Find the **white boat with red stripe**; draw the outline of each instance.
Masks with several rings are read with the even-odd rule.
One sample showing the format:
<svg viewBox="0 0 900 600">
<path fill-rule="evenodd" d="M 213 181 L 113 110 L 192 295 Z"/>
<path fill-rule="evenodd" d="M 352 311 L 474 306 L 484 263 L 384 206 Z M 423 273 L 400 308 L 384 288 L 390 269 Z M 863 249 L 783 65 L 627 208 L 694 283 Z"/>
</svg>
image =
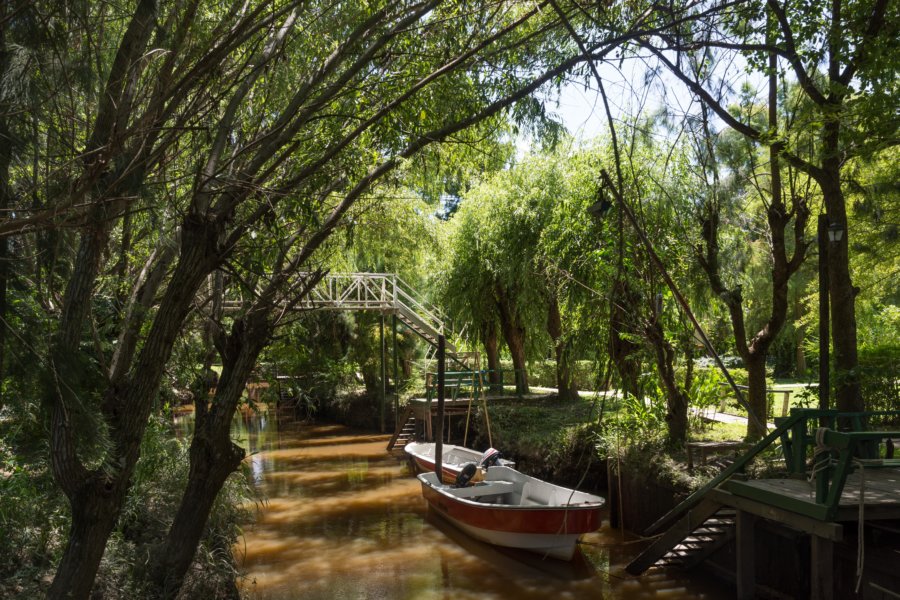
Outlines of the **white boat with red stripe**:
<svg viewBox="0 0 900 600">
<path fill-rule="evenodd" d="M 573 558 L 577 542 L 581 535 L 599 529 L 601 525 L 601 509 L 606 501 L 601 497 L 554 485 L 524 474 L 508 467 L 496 466 L 486 470 L 483 481 L 464 487 L 439 483 L 435 472 L 418 474 L 424 496 L 432 510 L 475 538 L 495 545 L 528 550 L 547 556 L 567 561 Z"/>
<path fill-rule="evenodd" d="M 442 464 L 443 482 L 448 483 L 454 483 L 464 466 L 469 463 L 473 463 L 480 468 L 490 467 L 494 465 L 510 467 L 515 467 L 515 462 L 500 458 L 500 452 L 491 447 L 483 453 L 478 451 L 461 446 L 447 444 L 443 444 L 442 451 Z M 415 466 L 417 471 L 421 473 L 435 471 L 435 443 L 411 442 L 403 448 Z"/>
</svg>

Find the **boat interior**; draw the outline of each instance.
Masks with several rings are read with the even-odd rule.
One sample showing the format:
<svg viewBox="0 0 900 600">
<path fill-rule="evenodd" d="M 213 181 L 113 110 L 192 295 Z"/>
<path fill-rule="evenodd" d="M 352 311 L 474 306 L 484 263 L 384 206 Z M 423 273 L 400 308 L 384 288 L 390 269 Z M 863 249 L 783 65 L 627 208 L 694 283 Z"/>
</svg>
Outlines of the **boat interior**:
<svg viewBox="0 0 900 600">
<path fill-rule="evenodd" d="M 435 473 L 429 473 L 419 476 L 426 479 L 428 484 L 443 492 L 458 498 L 486 504 L 529 507 L 540 506 L 554 507 L 565 506 L 583 506 L 587 504 L 603 503 L 603 498 L 554 485 L 525 475 L 511 468 L 496 466 L 486 471 L 484 480 L 465 487 L 456 487 L 452 485 L 439 485 Z"/>
</svg>

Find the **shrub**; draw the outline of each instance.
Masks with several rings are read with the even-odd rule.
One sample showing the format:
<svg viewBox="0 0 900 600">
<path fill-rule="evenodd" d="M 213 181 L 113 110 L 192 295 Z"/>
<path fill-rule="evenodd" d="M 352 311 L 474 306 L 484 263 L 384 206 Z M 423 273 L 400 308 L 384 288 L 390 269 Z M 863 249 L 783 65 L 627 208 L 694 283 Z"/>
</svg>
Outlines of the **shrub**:
<svg viewBox="0 0 900 600">
<path fill-rule="evenodd" d="M 885 344 L 877 346 L 864 346 L 859 349 L 859 373 L 861 382 L 862 396 L 865 402 L 866 410 L 875 411 L 900 410 L 900 378 L 898 378 L 898 368 L 900 368 L 900 347 L 892 344 Z M 878 424 L 895 426 L 900 425 L 900 418 L 876 418 L 870 425 Z"/>
</svg>

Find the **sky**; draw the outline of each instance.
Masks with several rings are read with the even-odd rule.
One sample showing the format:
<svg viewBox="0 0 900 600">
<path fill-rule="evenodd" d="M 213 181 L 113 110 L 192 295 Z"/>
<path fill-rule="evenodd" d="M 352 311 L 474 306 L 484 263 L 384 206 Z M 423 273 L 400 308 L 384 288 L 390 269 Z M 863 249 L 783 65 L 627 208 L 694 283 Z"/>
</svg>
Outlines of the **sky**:
<svg viewBox="0 0 900 600">
<path fill-rule="evenodd" d="M 634 115 L 653 113 L 667 104 L 674 113 L 689 113 L 696 109 L 696 102 L 685 86 L 664 70 L 650 78 L 650 67 L 645 60 L 636 57 L 616 62 L 605 62 L 598 65 L 598 71 L 603 81 L 614 119 L 620 121 Z M 571 81 L 563 87 L 559 98 L 548 103 L 548 109 L 556 114 L 577 141 L 587 141 L 605 133 L 608 127 L 602 99 L 593 76 L 586 86 L 584 81 Z M 727 75 L 733 89 L 738 89 L 744 81 L 754 81 L 758 90 L 764 90 L 758 76 L 755 81 L 744 71 L 743 64 L 733 63 L 722 66 L 722 75 Z M 531 140 L 526 140 L 519 145 L 528 148 Z M 644 84 L 649 76 L 650 85 Z"/>
</svg>

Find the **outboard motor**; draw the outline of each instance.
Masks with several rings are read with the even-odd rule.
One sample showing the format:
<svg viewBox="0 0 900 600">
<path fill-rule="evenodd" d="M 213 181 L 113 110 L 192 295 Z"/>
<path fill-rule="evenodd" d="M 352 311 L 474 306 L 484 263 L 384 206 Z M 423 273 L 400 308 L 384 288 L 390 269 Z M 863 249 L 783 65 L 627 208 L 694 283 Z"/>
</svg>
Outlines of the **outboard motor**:
<svg viewBox="0 0 900 600">
<path fill-rule="evenodd" d="M 481 457 L 480 466 L 486 469 L 490 468 L 489 467 L 498 465 L 501 458 L 501 453 L 494 448 L 490 448 L 484 452 Z"/>
<path fill-rule="evenodd" d="M 475 464 L 470 462 L 464 465 L 460 474 L 458 475 L 454 486 L 458 488 L 466 487 L 475 475 L 477 471 L 477 468 Z"/>
</svg>

